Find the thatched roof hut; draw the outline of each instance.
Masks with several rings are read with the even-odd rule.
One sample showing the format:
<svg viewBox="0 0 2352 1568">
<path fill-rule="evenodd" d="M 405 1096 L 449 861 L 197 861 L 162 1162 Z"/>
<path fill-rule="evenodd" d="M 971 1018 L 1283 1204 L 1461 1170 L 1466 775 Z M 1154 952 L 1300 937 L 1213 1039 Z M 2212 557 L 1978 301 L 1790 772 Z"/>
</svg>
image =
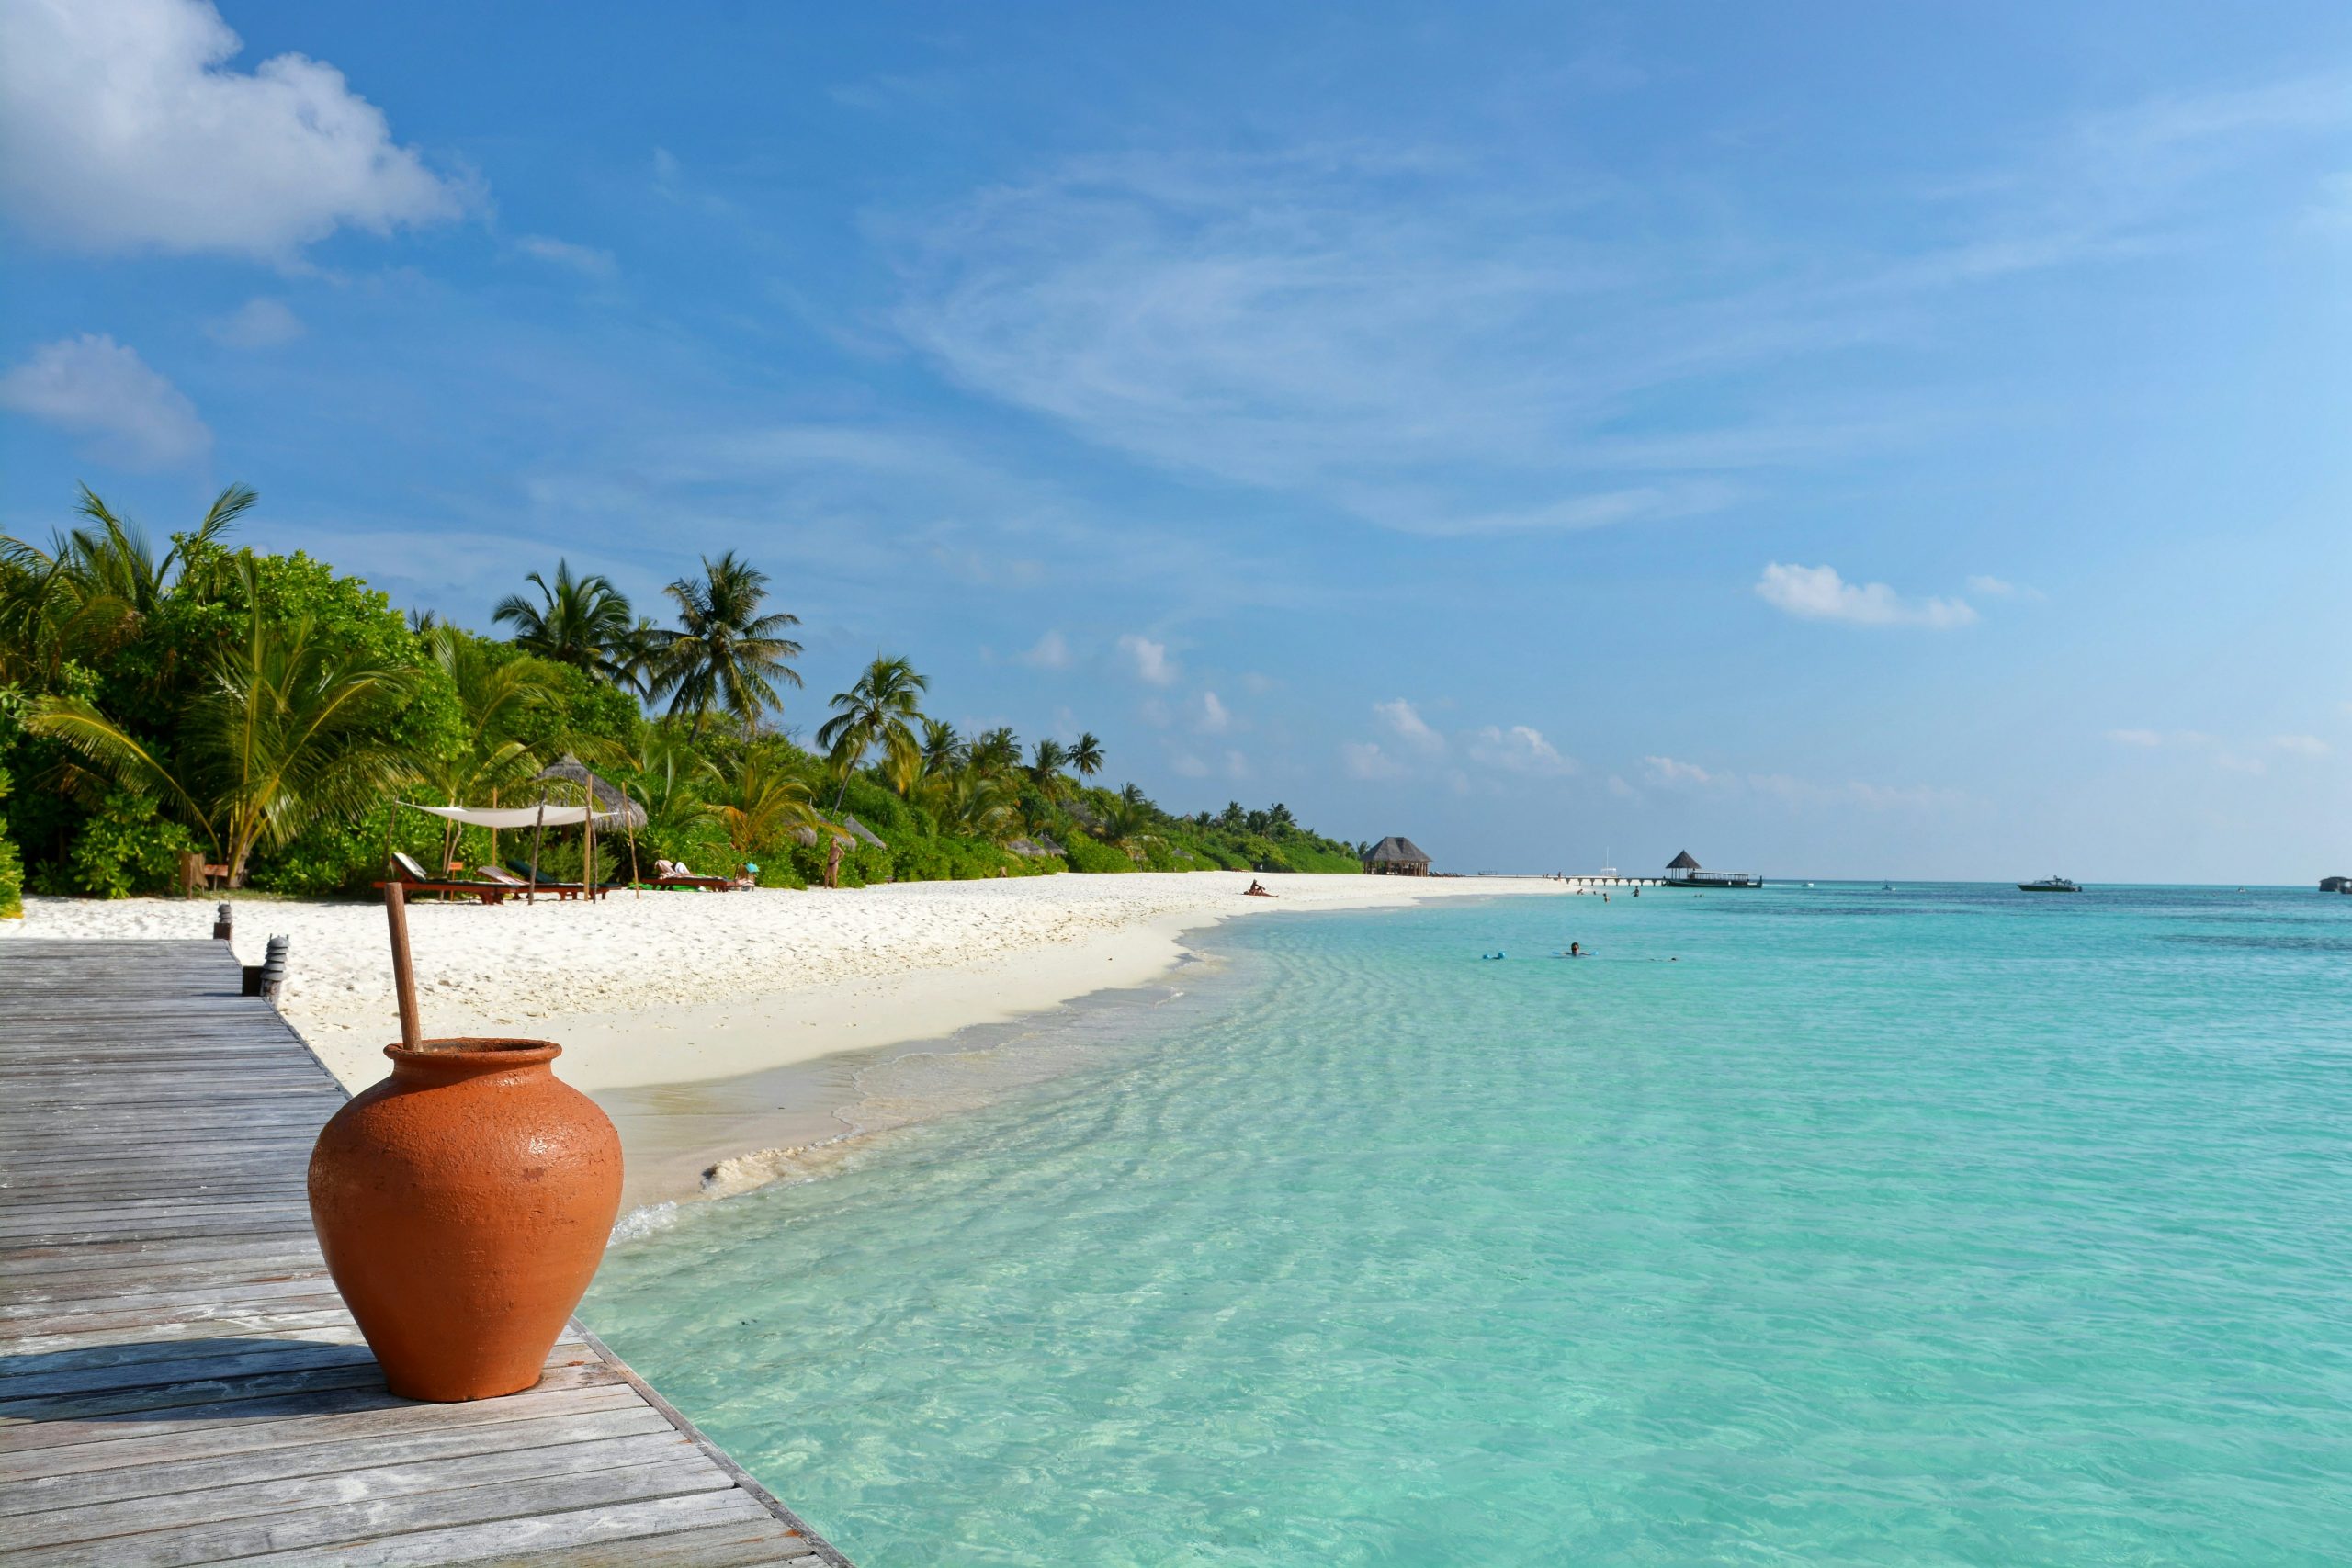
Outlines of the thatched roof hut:
<svg viewBox="0 0 2352 1568">
<path fill-rule="evenodd" d="M 1679 852 L 1668 864 L 1667 869 L 1670 871 L 1695 871 L 1701 869 L 1699 863 L 1686 850 Z"/>
<path fill-rule="evenodd" d="M 1363 865 L 1367 874 L 1426 876 L 1430 873 L 1430 858 L 1408 839 L 1393 835 L 1384 839 L 1364 858 Z"/>
<path fill-rule="evenodd" d="M 582 786 L 592 795 L 597 813 L 621 812 L 621 826 L 632 829 L 642 827 L 646 820 L 646 811 L 617 785 L 591 772 L 574 754 L 567 752 L 557 761 L 533 776 L 531 783 L 561 782 Z"/>
</svg>

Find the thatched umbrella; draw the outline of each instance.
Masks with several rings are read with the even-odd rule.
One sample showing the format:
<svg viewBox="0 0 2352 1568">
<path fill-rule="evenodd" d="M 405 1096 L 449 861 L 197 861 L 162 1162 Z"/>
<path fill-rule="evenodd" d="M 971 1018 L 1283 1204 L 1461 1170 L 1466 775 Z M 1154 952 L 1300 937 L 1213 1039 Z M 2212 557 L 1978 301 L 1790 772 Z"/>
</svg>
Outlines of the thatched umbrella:
<svg viewBox="0 0 2352 1568">
<path fill-rule="evenodd" d="M 648 814 L 619 786 L 590 771 L 573 753 L 566 752 L 559 761 L 535 774 L 530 782 L 543 784 L 561 782 L 580 786 L 596 814 L 617 814 L 624 828 L 631 832 L 632 881 L 635 880 L 633 830 L 645 825 Z M 584 824 L 582 884 L 583 902 L 594 902 L 594 824 L 593 817 Z M 531 879 L 536 886 L 540 835 L 535 832 Z"/>
<path fill-rule="evenodd" d="M 1700 864 L 1686 850 L 1681 852 L 1668 864 L 1668 871 L 1695 871 L 1701 869 Z"/>
</svg>

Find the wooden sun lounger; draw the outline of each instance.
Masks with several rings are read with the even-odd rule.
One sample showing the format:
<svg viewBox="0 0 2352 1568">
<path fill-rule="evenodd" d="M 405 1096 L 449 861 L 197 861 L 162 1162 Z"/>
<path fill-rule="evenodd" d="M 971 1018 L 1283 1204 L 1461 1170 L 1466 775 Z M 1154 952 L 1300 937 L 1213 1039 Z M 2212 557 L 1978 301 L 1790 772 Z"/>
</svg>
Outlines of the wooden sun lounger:
<svg viewBox="0 0 2352 1568">
<path fill-rule="evenodd" d="M 455 893 L 477 897 L 485 905 L 502 904 L 512 889 L 501 884 L 468 881 L 417 881 L 403 877 L 398 880 L 407 896 L 421 893 Z M 369 885 L 379 891 L 388 885 L 383 880 Z"/>
<path fill-rule="evenodd" d="M 657 877 L 645 885 L 650 886 L 668 888 L 722 890 L 734 890 L 741 885 L 730 879 L 717 876 L 683 876 Z"/>
</svg>

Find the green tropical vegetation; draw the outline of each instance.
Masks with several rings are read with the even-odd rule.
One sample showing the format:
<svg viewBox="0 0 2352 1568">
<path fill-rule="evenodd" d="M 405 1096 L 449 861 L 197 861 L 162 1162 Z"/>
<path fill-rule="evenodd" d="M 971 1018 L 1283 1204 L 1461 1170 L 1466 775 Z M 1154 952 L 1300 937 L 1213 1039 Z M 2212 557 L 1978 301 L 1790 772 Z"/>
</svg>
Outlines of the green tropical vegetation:
<svg viewBox="0 0 2352 1568">
<path fill-rule="evenodd" d="M 188 852 L 223 868 L 230 886 L 300 895 L 364 891 L 396 849 L 434 865 L 512 862 L 529 843 L 403 808 L 405 805 L 514 805 L 581 799 L 577 785 L 541 780 L 550 764 L 575 758 L 635 802 L 643 825 L 598 847 L 598 875 L 668 859 L 715 874 L 754 865 L 763 886 L 803 886 L 823 878 L 837 844 L 841 883 L 1211 868 L 1355 873 L 1357 850 L 1304 829 L 1284 807 L 1171 815 L 1134 786 L 1104 788 L 1105 750 L 1096 735 L 1023 741 L 1004 726 L 969 736 L 923 710 L 931 682 L 903 657 L 879 655 L 831 703 L 808 749 L 782 723 L 786 690 L 799 688 L 797 617 L 772 603 L 769 575 L 729 551 L 667 585 L 671 625 L 642 615 L 610 581 L 559 562 L 492 607 L 490 636 L 393 607 L 387 595 L 310 556 L 235 547 L 228 537 L 258 498 L 234 485 L 163 549 L 85 488 L 72 523 L 43 544 L 0 535 L 0 917 L 19 912 L 22 891 L 113 897 L 168 889 Z M 543 875 L 580 874 L 584 847 L 575 830 L 548 833 L 538 852 Z"/>
</svg>

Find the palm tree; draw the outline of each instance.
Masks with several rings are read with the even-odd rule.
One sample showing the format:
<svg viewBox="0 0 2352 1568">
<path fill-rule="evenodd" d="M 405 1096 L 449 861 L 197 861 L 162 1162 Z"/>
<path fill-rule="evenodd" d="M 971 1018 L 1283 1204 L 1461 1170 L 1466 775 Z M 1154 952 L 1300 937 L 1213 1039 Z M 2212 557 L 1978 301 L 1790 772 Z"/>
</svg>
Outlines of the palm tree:
<svg viewBox="0 0 2352 1568">
<path fill-rule="evenodd" d="M 514 643 L 531 654 L 583 670 L 599 678 L 626 683 L 628 639 L 631 631 L 632 610 L 628 601 L 600 573 L 574 580 L 566 560 L 560 559 L 552 587 L 535 570 L 525 579 L 540 589 L 541 604 L 534 604 L 521 594 L 510 594 L 492 609 L 493 623 L 515 625 Z"/>
<path fill-rule="evenodd" d="M 1137 788 L 1131 784 L 1101 816 L 1098 835 L 1106 843 L 1125 852 L 1131 860 L 1143 861 L 1148 846 L 1158 841 L 1158 836 L 1150 830 L 1155 821 L 1155 814 Z"/>
<path fill-rule="evenodd" d="M 176 732 L 181 750 L 178 773 L 83 699 L 51 695 L 38 702 L 25 720 L 28 729 L 62 740 L 129 786 L 169 797 L 199 826 L 230 866 L 231 886 L 242 886 L 249 856 L 261 844 L 281 845 L 321 815 L 358 813 L 413 772 L 384 733 L 383 720 L 416 686 L 413 671 L 373 663 L 313 639 L 308 619 L 281 626 L 254 609 L 244 637 L 219 650 L 181 715 Z M 259 600 L 250 561 L 243 566 L 249 604 Z"/>
<path fill-rule="evenodd" d="M 1083 778 L 1090 778 L 1100 773 L 1104 761 L 1104 755 L 1102 742 L 1091 732 L 1083 732 L 1069 752 L 1068 762 Z"/>
<path fill-rule="evenodd" d="M 662 685 L 662 673 L 670 662 L 677 634 L 661 626 L 650 617 L 640 616 L 624 638 L 615 657 L 620 668 L 619 682 L 643 699 L 648 698 Z"/>
<path fill-rule="evenodd" d="M 1048 800 L 1057 799 L 1068 792 L 1070 784 L 1061 770 L 1069 763 L 1069 752 L 1057 739 L 1047 738 L 1038 740 L 1035 745 L 1033 760 L 1027 770 L 1031 781 Z"/>
<path fill-rule="evenodd" d="M 616 784 L 644 811 L 646 820 L 634 830 L 632 854 L 640 840 L 646 854 L 684 858 L 698 848 L 707 848 L 711 818 L 703 789 L 715 778 L 715 770 L 673 726 L 646 725 L 626 744 L 580 738 L 579 750 L 582 761 Z"/>
<path fill-rule="evenodd" d="M 969 750 L 970 763 L 984 773 L 994 775 L 1008 773 L 1020 764 L 1020 746 L 1017 737 L 1009 727 L 1000 727 L 983 733 L 972 741 Z"/>
<path fill-rule="evenodd" d="M 175 584 L 203 547 L 211 544 L 258 500 L 249 486 L 224 487 L 192 533 L 177 536 L 160 558 L 139 526 L 117 516 L 96 493 L 84 485 L 76 511 L 93 525 L 53 537 L 48 551 L 12 536 L 0 535 L 0 679 L 40 690 L 55 685 L 66 660 L 96 660 L 133 635 Z"/>
<path fill-rule="evenodd" d="M 944 831 L 953 835 L 1000 841 L 1013 836 L 1022 826 L 1014 797 L 1000 778 L 967 766 L 925 779 L 921 802 Z"/>
<path fill-rule="evenodd" d="M 829 749 L 829 761 L 842 780 L 832 808 L 840 810 L 850 773 L 861 763 L 868 751 L 878 744 L 893 751 L 920 752 L 910 721 L 920 721 L 919 701 L 929 683 L 904 658 L 877 656 L 849 690 L 836 694 L 829 705 L 837 712 L 817 732 L 819 744 Z"/>
<path fill-rule="evenodd" d="M 967 758 L 967 747 L 953 724 L 944 720 L 927 717 L 922 722 L 922 753 L 926 773 L 942 773 L 960 766 Z"/>
<path fill-rule="evenodd" d="M 801 676 L 786 661 L 801 654 L 803 647 L 782 634 L 799 624 L 797 616 L 786 613 L 759 614 L 769 577 L 728 551 L 716 561 L 703 557 L 704 581 L 678 578 L 664 590 L 679 607 L 681 624 L 667 650 L 667 665 L 659 673 L 660 689 L 673 692 L 671 716 L 692 712 L 697 736 L 710 706 L 718 703 L 752 727 L 762 712 L 780 704 L 775 682 L 802 686 Z"/>
<path fill-rule="evenodd" d="M 447 757 L 432 759 L 417 770 L 423 784 L 452 806 L 485 795 L 495 806 L 499 790 L 535 771 L 535 761 L 523 742 L 514 738 L 514 726 L 530 713 L 559 702 L 559 689 L 549 664 L 528 655 L 497 660 L 480 640 L 449 625 L 435 625 L 424 634 L 428 655 L 449 678 L 457 694 L 466 729 L 464 746 Z M 452 822 L 445 831 L 443 860 L 447 861 L 457 826 Z"/>
<path fill-rule="evenodd" d="M 734 773 L 703 807 L 720 825 L 733 852 L 739 868 L 787 831 L 806 829 L 826 833 L 834 830 L 814 811 L 808 784 L 762 750 L 747 750 Z"/>
</svg>

